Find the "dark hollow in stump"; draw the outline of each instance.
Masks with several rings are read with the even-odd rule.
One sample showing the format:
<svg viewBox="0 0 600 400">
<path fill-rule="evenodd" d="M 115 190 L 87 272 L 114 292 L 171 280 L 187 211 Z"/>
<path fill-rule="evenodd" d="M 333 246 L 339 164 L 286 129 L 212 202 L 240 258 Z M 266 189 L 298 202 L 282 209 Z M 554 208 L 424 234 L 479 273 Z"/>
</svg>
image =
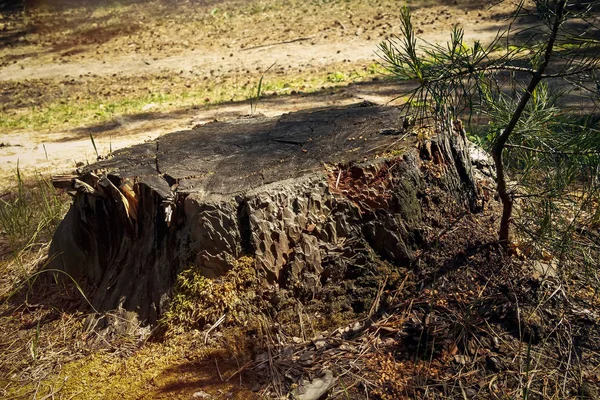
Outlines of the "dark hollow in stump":
<svg viewBox="0 0 600 400">
<path fill-rule="evenodd" d="M 336 255 L 352 252 L 351 243 L 361 239 L 382 259 L 398 265 L 410 263 L 421 242 L 422 201 L 427 184 L 421 170 L 423 163 L 433 163 L 441 168 L 441 186 L 463 207 L 475 212 L 479 201 L 466 139 L 460 124 L 449 124 L 430 138 L 404 130 L 400 112 L 394 108 L 360 104 L 348 107 L 320 109 L 287 114 L 277 118 L 246 118 L 227 123 L 215 122 L 189 130 L 165 135 L 156 140 L 116 152 L 113 157 L 90 166 L 69 184 L 74 202 L 55 234 L 51 247 L 52 267 L 62 269 L 75 276 L 84 276 L 93 287 L 92 303 L 99 311 L 121 307 L 138 313 L 140 321 L 153 324 L 166 309 L 177 274 L 185 267 L 195 263 L 208 278 L 220 276 L 230 269 L 233 261 L 243 255 L 253 256 L 257 270 L 268 282 L 288 288 L 303 286 L 315 292 L 332 277 L 323 270 L 326 263 L 341 262 Z"/>
</svg>

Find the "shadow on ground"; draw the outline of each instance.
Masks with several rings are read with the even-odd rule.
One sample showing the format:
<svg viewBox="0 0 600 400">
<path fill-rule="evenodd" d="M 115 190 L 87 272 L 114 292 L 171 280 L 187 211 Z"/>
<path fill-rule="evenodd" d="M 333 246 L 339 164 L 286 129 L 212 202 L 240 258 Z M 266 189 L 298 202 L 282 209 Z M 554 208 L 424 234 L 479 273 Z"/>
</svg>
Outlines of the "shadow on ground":
<svg viewBox="0 0 600 400">
<path fill-rule="evenodd" d="M 340 105 L 367 101 L 382 105 L 399 105 L 402 98 L 414 84 L 397 82 L 391 79 L 377 79 L 373 81 L 352 83 L 346 86 L 325 88 L 309 93 L 279 94 L 268 94 L 262 97 L 256 108 L 256 113 L 272 116 L 301 109 L 316 108 L 329 105 Z M 217 120 L 230 120 L 249 115 L 251 111 L 251 105 L 250 100 L 235 101 L 188 106 L 170 111 L 142 112 L 120 116 L 100 123 L 73 129 L 59 142 L 87 138 L 91 134 L 104 136 L 118 133 L 128 126 L 153 121 L 181 121 L 180 126 L 172 129 L 177 130 Z M 128 131 L 128 133 L 142 133 L 138 131 L 134 132 Z"/>
</svg>

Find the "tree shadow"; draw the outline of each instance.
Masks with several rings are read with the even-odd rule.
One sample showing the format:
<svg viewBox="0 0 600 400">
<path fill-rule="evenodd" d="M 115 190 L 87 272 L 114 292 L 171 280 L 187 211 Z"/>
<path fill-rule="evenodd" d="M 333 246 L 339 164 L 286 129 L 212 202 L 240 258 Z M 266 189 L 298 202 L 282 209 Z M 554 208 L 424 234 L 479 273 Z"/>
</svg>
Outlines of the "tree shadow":
<svg viewBox="0 0 600 400">
<path fill-rule="evenodd" d="M 0 0 L 0 14 L 5 14 L 10 15 L 22 12 L 25 8 L 26 0 Z"/>
<path fill-rule="evenodd" d="M 252 373 L 242 371 L 238 374 L 235 373 L 240 370 L 240 365 L 231 356 L 227 357 L 223 352 L 213 351 L 210 355 L 201 360 L 191 361 L 187 363 L 173 366 L 165 369 L 155 378 L 155 382 L 159 382 L 153 394 L 154 398 L 171 398 L 185 394 L 191 397 L 196 392 L 203 392 L 217 397 L 222 396 L 233 399 L 257 399 L 261 398 L 250 390 L 256 378 Z"/>
<path fill-rule="evenodd" d="M 311 108 L 318 104 L 323 105 L 329 102 L 360 102 L 365 97 L 376 96 L 387 100 L 380 102 L 384 105 L 398 97 L 399 93 L 407 91 L 415 83 L 400 83 L 390 78 L 373 81 L 351 83 L 347 86 L 324 88 L 309 93 L 279 94 L 266 94 L 260 100 L 257 111 L 259 115 L 264 110 L 295 108 Z M 160 111 L 153 112 L 143 111 L 136 113 L 122 115 L 99 123 L 72 129 L 64 138 L 54 141 L 63 142 L 85 138 L 95 134 L 105 135 L 122 128 L 125 124 L 149 121 L 162 121 L 178 119 L 191 116 L 211 115 L 211 119 L 228 120 L 246 116 L 250 114 L 250 100 L 238 100 L 234 101 L 225 101 L 208 105 L 193 105 L 166 112 Z"/>
<path fill-rule="evenodd" d="M 23 28 L 20 29 L 16 28 L 11 28 L 13 29 L 0 30 L 0 47 L 4 47 L 13 46 L 19 43 L 23 44 L 27 42 L 26 40 L 22 40 L 27 33 L 29 33 L 27 29 Z"/>
<path fill-rule="evenodd" d="M 82 30 L 80 25 L 75 28 L 74 32 L 63 40 L 55 44 L 51 49 L 55 52 L 60 52 L 60 56 L 68 56 L 83 52 L 86 50 L 78 47 L 95 46 L 103 44 L 117 37 L 125 35 L 131 35 L 142 28 L 138 23 L 125 22 L 113 23 L 107 26 L 96 26 L 104 23 L 110 16 L 97 18 L 95 22 L 91 22 Z"/>
<path fill-rule="evenodd" d="M 489 7 L 498 1 L 490 0 L 423 0 L 416 2 L 412 2 L 408 5 L 411 11 L 413 11 L 425 8 L 425 9 L 429 8 L 433 6 L 443 6 L 467 10 L 472 11 L 470 10 L 484 9 Z"/>
<path fill-rule="evenodd" d="M 0 4 L 0 22 L 7 22 L 6 26 L 0 30 L 0 47 L 10 47 L 15 48 L 37 44 L 44 47 L 44 51 L 18 55 L 10 55 L 3 57 L 1 61 L 6 64 L 27 58 L 49 53 L 56 54 L 57 57 L 66 57 L 85 52 L 91 47 L 102 45 L 116 38 L 133 35 L 144 27 L 141 23 L 118 10 L 122 8 L 133 6 L 134 10 L 139 7 L 146 7 L 151 10 L 150 14 L 159 17 L 174 12 L 194 12 L 204 7 L 209 7 L 226 1 L 220 0 L 201 0 L 183 3 L 177 1 L 165 0 L 158 2 L 147 0 L 115 0 L 103 2 L 92 0 L 2 0 Z M 28 35 L 37 34 L 43 36 L 43 40 L 38 43 Z M 109 10 L 109 12 L 95 12 L 101 10 Z"/>
<path fill-rule="evenodd" d="M 47 53 L 57 53 L 61 57 L 73 55 L 85 51 L 85 47 L 100 45 L 120 36 L 133 34 L 142 28 L 138 23 L 127 21 L 111 21 L 112 14 L 95 17 L 88 13 L 83 13 L 80 18 L 68 19 L 61 15 L 52 15 L 42 19 L 34 17 L 23 21 L 21 16 L 12 16 L 13 22 L 10 27 L 0 30 L 0 47 L 7 47 L 16 48 L 28 45 L 35 45 L 28 36 L 32 34 L 39 34 L 43 35 L 56 32 L 57 29 L 64 30 L 69 30 L 68 34 L 50 37 L 51 45 L 44 44 L 45 51 L 38 51 L 23 55 L 10 55 L 4 56 L 2 61 L 8 62 Z"/>
</svg>

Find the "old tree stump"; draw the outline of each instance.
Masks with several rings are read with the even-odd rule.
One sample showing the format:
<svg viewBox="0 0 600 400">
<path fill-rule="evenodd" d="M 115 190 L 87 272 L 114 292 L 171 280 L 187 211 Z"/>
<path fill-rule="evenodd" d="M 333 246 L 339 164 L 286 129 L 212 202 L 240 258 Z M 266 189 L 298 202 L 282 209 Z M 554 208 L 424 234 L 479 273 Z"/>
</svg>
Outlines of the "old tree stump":
<svg viewBox="0 0 600 400">
<path fill-rule="evenodd" d="M 178 272 L 191 264 L 197 265 L 206 277 L 218 277 L 231 268 L 232 261 L 243 255 L 252 255 L 257 271 L 266 282 L 288 288 L 303 285 L 315 293 L 334 279 L 333 266 L 349 268 L 355 243 L 362 243 L 379 258 L 395 265 L 410 265 L 417 249 L 422 245 L 422 205 L 430 185 L 437 185 L 461 207 L 472 212 L 477 210 L 480 201 L 466 139 L 460 124 L 450 124 L 432 136 L 405 131 L 399 111 L 394 108 L 361 104 L 348 107 L 312 110 L 283 115 L 277 118 L 248 118 L 226 123 L 214 122 L 191 130 L 172 133 L 152 141 L 116 152 L 113 157 L 90 166 L 71 182 L 73 205 L 55 233 L 51 247 L 52 267 L 86 279 L 95 288 L 90 299 L 97 310 L 108 310 L 120 307 L 138 314 L 140 321 L 153 324 L 165 312 Z M 428 181 L 422 171 L 425 164 L 436 164 L 440 172 L 435 182 Z"/>
</svg>

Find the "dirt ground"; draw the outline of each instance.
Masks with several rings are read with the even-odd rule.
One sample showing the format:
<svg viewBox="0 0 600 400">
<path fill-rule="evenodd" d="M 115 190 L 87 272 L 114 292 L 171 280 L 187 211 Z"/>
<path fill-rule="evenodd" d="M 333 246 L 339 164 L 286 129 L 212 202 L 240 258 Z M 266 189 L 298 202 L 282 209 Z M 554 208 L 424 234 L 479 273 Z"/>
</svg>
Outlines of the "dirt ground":
<svg viewBox="0 0 600 400">
<path fill-rule="evenodd" d="M 377 103 L 387 103 L 398 95 L 398 88 L 381 77 L 384 70 L 378 66 L 377 44 L 399 31 L 400 4 L 393 1 L 322 1 L 309 3 L 297 1 L 123 1 L 95 4 L 91 2 L 73 2 L 31 9 L 22 15 L 3 15 L 0 21 L 0 116 L 0 187 L 6 186 L 14 177 L 17 166 L 28 175 L 35 171 L 53 174 L 72 171 L 78 163 L 92 162 L 99 155 L 170 132 L 217 119 L 224 121 L 251 112 L 249 100 L 262 75 L 266 89 L 256 112 L 271 116 L 300 109 L 370 100 Z M 424 39 L 435 42 L 445 40 L 455 23 L 466 28 L 466 40 L 491 40 L 503 23 L 506 10 L 490 8 L 471 0 L 447 1 L 410 2 L 415 24 Z"/>
</svg>

